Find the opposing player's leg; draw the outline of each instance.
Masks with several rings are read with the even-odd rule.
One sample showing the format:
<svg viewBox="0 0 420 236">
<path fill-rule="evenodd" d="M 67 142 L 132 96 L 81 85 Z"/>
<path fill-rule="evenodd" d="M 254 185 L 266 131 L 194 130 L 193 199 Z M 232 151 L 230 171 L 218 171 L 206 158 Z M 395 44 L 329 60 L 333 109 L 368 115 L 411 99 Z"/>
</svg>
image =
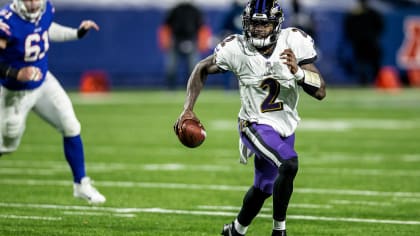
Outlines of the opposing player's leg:
<svg viewBox="0 0 420 236">
<path fill-rule="evenodd" d="M 91 203 L 95 204 L 104 203 L 106 199 L 103 195 L 96 190 L 92 185 L 90 178 L 86 176 L 85 163 L 83 144 L 80 134 L 81 128 L 80 124 L 76 117 L 72 104 L 69 97 L 53 75 L 48 73 L 45 81 L 41 88 L 42 90 L 42 95 L 34 107 L 34 111 L 42 118 L 61 132 L 63 136 L 64 153 L 73 175 L 74 186 L 73 191 L 75 197 L 84 199 Z"/>
</svg>

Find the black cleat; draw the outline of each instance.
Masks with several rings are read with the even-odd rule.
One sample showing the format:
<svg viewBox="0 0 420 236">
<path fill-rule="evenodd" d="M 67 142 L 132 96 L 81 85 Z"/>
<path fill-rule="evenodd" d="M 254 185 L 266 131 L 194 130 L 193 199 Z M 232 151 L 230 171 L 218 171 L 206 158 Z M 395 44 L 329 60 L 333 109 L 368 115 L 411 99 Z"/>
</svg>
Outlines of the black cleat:
<svg viewBox="0 0 420 236">
<path fill-rule="evenodd" d="M 245 236 L 245 235 L 238 233 L 235 229 L 233 225 L 234 224 L 233 222 L 229 224 L 225 224 L 221 233 L 221 235 L 226 236 Z"/>
<path fill-rule="evenodd" d="M 287 236 L 286 231 L 287 230 L 273 230 L 272 232 L 272 236 Z"/>
</svg>

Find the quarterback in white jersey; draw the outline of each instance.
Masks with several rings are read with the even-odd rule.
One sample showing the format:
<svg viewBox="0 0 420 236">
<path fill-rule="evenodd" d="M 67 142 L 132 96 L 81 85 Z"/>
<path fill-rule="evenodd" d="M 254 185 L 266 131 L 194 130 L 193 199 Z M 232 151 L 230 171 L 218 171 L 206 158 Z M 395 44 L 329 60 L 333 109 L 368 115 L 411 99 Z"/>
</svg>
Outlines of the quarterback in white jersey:
<svg viewBox="0 0 420 236">
<path fill-rule="evenodd" d="M 293 184 L 298 168 L 298 155 L 294 148 L 295 138 L 294 132 L 300 120 L 297 110 L 300 88 L 316 99 L 321 100 L 326 96 L 325 83 L 314 63 L 317 57 L 312 38 L 304 32 L 296 28 L 281 29 L 283 18 L 283 12 L 277 0 L 251 0 L 245 7 L 243 14 L 243 35 L 233 35 L 228 37 L 219 44 L 212 55 L 204 59 L 197 64 L 189 79 L 187 87 L 187 95 L 183 110 L 175 125 L 176 131 L 185 119 L 198 119 L 193 109 L 199 95 L 209 74 L 221 73 L 227 71 L 233 72 L 238 80 L 240 91 L 241 107 L 238 118 L 239 124 L 241 162 L 246 163 L 247 158 L 255 154 L 254 163 L 255 168 L 254 177 L 254 182 L 244 197 L 242 207 L 236 218 L 232 223 L 224 225 L 221 235 L 230 236 L 245 235 L 248 227 L 259 212 L 265 201 L 268 197 L 273 196 L 273 223 L 272 236 L 286 236 L 286 213 L 293 190 Z"/>
<path fill-rule="evenodd" d="M 296 28 L 287 28 L 280 31 L 276 44 L 271 55 L 267 56 L 262 55 L 255 48 L 250 47 L 243 35 L 233 35 L 225 39 L 224 42 L 218 45 L 215 51 L 215 59 L 216 63 L 220 68 L 234 72 L 239 80 L 242 107 L 239 113 L 239 118 L 251 122 L 270 125 L 283 136 L 289 136 L 295 132 L 299 119 L 297 108 L 296 110 L 299 97 L 299 89 L 298 82 L 287 66 L 279 56 L 285 49 L 291 49 L 294 53 L 298 64 L 307 59 L 313 60 L 316 56 L 312 38 Z"/>
</svg>

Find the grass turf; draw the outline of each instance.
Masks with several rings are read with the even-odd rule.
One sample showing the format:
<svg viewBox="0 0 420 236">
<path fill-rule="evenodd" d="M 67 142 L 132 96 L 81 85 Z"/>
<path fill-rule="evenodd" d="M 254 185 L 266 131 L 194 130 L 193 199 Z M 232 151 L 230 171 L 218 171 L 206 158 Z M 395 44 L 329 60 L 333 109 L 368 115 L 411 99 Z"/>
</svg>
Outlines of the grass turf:
<svg viewBox="0 0 420 236">
<path fill-rule="evenodd" d="M 71 93 L 77 115 L 82 124 L 82 135 L 85 145 L 87 170 L 98 188 L 107 198 L 107 204 L 95 207 L 72 197 L 71 174 L 62 154 L 61 137 L 57 132 L 33 114 L 29 116 L 25 134 L 18 152 L 0 157 L 0 235 L 177 235 L 181 236 L 218 235 L 223 224 L 233 220 L 241 204 L 243 195 L 252 182 L 253 162 L 245 166 L 238 164 L 236 118 L 239 107 L 239 95 L 235 92 L 204 90 L 198 100 L 195 111 L 206 127 L 208 136 L 203 145 L 195 149 L 184 148 L 174 135 L 172 127 L 183 106 L 185 92 L 147 91 L 119 91 L 100 96 L 87 96 Z M 420 173 L 420 91 L 407 89 L 396 93 L 383 92 L 367 89 L 329 89 L 326 100 L 319 102 L 302 93 L 299 110 L 302 120 L 296 134 L 296 148 L 300 156 L 300 168 L 295 184 L 295 190 L 288 213 L 289 217 L 287 225 L 289 235 L 417 235 L 420 231 L 420 187 L 418 180 Z M 250 227 L 247 235 L 271 235 L 271 199 L 268 199 L 260 215 Z"/>
</svg>

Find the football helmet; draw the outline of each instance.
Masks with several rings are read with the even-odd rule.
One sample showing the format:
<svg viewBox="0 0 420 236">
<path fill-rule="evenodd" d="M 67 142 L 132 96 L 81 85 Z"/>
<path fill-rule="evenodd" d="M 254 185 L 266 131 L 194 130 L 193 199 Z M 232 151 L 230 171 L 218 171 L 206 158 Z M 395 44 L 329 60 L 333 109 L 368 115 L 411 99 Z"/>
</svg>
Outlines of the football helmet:
<svg viewBox="0 0 420 236">
<path fill-rule="evenodd" d="M 30 21 L 34 21 L 38 19 L 43 13 L 45 11 L 46 5 L 46 1 L 48 0 L 13 0 L 13 6 L 17 13 L 25 19 Z"/>
<path fill-rule="evenodd" d="M 244 35 L 247 41 L 252 45 L 257 48 L 263 48 L 273 44 L 277 41 L 281 28 L 284 18 L 283 11 L 279 4 L 277 0 L 250 0 L 246 6 L 242 16 L 242 20 Z M 268 25 L 272 25 L 272 30 L 268 33 L 257 30 L 259 24 L 265 27 Z"/>
</svg>

